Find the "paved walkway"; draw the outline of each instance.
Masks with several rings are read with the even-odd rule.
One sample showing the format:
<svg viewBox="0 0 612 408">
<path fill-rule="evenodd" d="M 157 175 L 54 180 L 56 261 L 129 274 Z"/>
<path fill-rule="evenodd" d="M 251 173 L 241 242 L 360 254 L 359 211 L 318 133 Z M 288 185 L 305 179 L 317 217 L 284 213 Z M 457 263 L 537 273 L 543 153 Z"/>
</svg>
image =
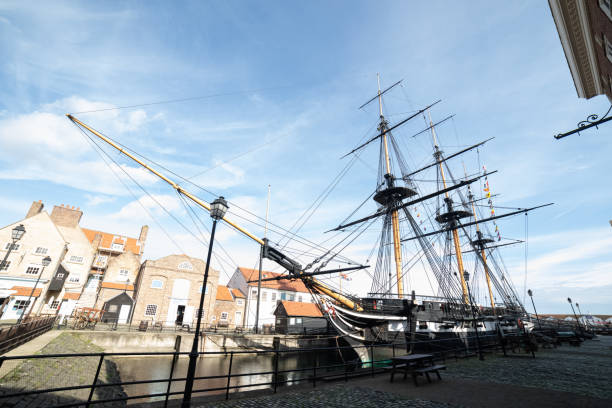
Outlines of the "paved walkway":
<svg viewBox="0 0 612 408">
<path fill-rule="evenodd" d="M 61 332 L 57 330 L 50 330 L 26 343 L 19 346 L 2 355 L 5 356 L 17 356 L 32 355 L 37 353 L 49 343 L 61 334 Z M 4 362 L 0 368 L 0 378 L 4 377 L 8 373 L 23 362 L 19 360 L 10 360 Z"/>
</svg>

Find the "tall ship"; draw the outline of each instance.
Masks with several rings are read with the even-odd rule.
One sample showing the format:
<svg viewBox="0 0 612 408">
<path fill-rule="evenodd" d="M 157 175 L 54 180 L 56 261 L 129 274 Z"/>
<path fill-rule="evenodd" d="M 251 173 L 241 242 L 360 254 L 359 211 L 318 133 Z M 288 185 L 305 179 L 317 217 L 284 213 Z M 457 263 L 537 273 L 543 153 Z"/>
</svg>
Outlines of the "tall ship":
<svg viewBox="0 0 612 408">
<path fill-rule="evenodd" d="M 530 208 L 520 208 L 496 215 L 489 183 L 489 172 L 481 165 L 473 175 L 464 170 L 457 173 L 450 164 L 459 162 L 464 155 L 480 148 L 491 139 L 448 153 L 442 150 L 436 130 L 448 117 L 434 123 L 430 111 L 440 100 L 414 112 L 393 124 L 385 116 L 383 98 L 395 90 L 401 80 L 381 91 L 379 78 L 377 94 L 361 107 L 377 106 L 377 130 L 345 155 L 357 158 L 366 148 L 378 151 L 377 174 L 372 174 L 369 191 L 363 191 L 364 199 L 353 212 L 329 232 L 334 234 L 335 242 L 328 248 L 315 243 L 297 255 L 279 244 L 251 233 L 228 215 L 223 219 L 228 225 L 259 245 L 261 257 L 274 262 L 286 272 L 272 279 L 300 279 L 311 292 L 317 303 L 339 335 L 350 344 L 400 344 L 414 351 L 419 343 L 448 339 L 465 342 L 474 332 L 491 335 L 516 328 L 516 322 L 527 314 L 500 255 L 500 248 L 521 241 L 502 239 L 496 221 L 502 218 L 524 213 L 551 204 Z M 67 114 L 68 118 L 90 138 L 117 150 L 164 181 L 188 202 L 210 212 L 210 204 L 190 191 L 186 179 L 164 170 L 94 129 L 71 114 Z M 432 140 L 429 160 L 419 167 L 410 167 L 405 150 L 406 142 L 398 140 L 394 133 L 407 123 L 423 121 L 424 127 L 413 136 Z M 342 253 L 369 228 L 377 232 L 372 252 L 375 256 L 373 263 L 352 261 Z M 344 276 L 364 270 L 371 279 L 369 292 L 364 296 L 350 294 L 333 284 L 329 276 Z M 425 282 L 429 293 L 419 293 Z M 328 269 L 330 263 L 346 265 Z M 369 209 L 369 214 L 355 216 Z M 268 280 L 260 275 L 258 281 Z"/>
</svg>

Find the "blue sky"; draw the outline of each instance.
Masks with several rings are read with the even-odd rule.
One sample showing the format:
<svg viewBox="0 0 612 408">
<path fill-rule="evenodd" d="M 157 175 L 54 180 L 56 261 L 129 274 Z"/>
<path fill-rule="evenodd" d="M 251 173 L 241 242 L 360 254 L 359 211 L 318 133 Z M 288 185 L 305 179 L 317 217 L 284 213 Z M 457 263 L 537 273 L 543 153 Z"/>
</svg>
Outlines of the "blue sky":
<svg viewBox="0 0 612 408">
<path fill-rule="evenodd" d="M 185 2 L 171 6 L 163 2 L 83 2 L 29 3 L 7 1 L 0 6 L 0 149 L 0 182 L 2 186 L 0 224 L 5 225 L 22 217 L 33 200 L 42 199 L 48 207 L 63 203 L 83 208 L 83 226 L 136 236 L 143 223 L 152 226 L 145 258 L 180 252 L 203 257 L 206 249 L 131 184 L 132 196 L 63 114 L 199 96 L 211 96 L 184 102 L 76 115 L 82 120 L 142 154 L 186 177 L 207 171 L 193 180 L 215 194 L 201 193 L 206 201 L 221 193 L 237 206 L 264 216 L 268 183 L 272 185 L 270 220 L 289 228 L 347 162 L 338 159 L 374 130 L 377 107 L 356 108 L 375 94 L 377 71 L 385 86 L 403 78 L 403 86 L 387 97 L 384 110 L 392 123 L 407 113 L 442 98 L 432 114 L 436 120 L 455 113 L 456 117 L 438 129 L 446 151 L 495 136 L 480 152 L 481 163 L 500 172 L 489 178 L 498 206 L 525 207 L 554 201 L 556 205 L 530 214 L 527 281 L 542 312 L 568 313 L 567 295 L 580 302 L 583 312 L 608 313 L 612 310 L 609 209 L 610 126 L 555 142 L 551 135 L 571 129 L 590 113 L 604 113 L 610 104 L 604 96 L 587 101 L 578 99 L 548 6 L 545 2 L 364 2 Z M 315 242 L 327 238 L 322 232 L 340 223 L 374 188 L 375 149 L 369 149 L 300 233 Z M 258 247 L 224 226 L 219 229 L 219 239 L 231 259 L 221 251 L 215 265 L 231 273 L 232 265 L 255 266 Z M 181 220 L 190 225 L 190 216 L 172 191 L 113 152 L 112 157 Z M 409 137 L 424 124 L 420 121 L 400 131 L 415 166 L 429 160 L 428 140 Z M 504 250 L 506 264 L 521 295 L 525 280 L 524 246 Z M 525 239 L 524 215 L 499 223 L 503 236 Z M 365 241 L 349 254 L 363 263 L 370 249 Z M 360 292 L 368 275 L 355 273 L 349 289 Z M 477 157 L 472 153 L 466 166 L 476 172 Z M 246 223 L 258 235 L 263 235 L 262 227 Z M 142 208 L 141 203 L 154 215 L 154 222 Z M 169 240 L 157 223 L 173 237 Z"/>
</svg>

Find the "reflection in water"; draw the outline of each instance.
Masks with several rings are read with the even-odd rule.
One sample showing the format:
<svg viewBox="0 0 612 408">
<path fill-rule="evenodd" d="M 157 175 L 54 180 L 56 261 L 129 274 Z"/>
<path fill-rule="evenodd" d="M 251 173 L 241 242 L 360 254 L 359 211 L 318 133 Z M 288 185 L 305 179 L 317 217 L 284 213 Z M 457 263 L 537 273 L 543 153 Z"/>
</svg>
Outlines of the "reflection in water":
<svg viewBox="0 0 612 408">
<path fill-rule="evenodd" d="M 253 373 L 274 372 L 274 354 L 269 352 L 264 354 L 234 354 L 232 366 L 232 375 L 245 374 L 252 374 L 232 377 L 230 386 L 251 386 L 230 390 L 230 392 L 245 391 L 270 387 L 270 385 L 255 385 L 271 382 L 273 377 L 272 373 L 252 375 Z M 136 357 L 114 358 L 123 382 L 144 380 L 165 379 L 169 377 L 172 360 L 172 356 L 157 356 L 155 357 Z M 194 385 L 194 392 L 199 389 L 221 388 L 218 390 L 194 394 L 198 396 L 225 393 L 230 355 L 219 357 L 205 357 L 198 360 L 196 376 L 225 376 L 221 378 L 195 380 Z M 278 371 L 311 368 L 315 365 L 319 367 L 336 364 L 342 364 L 343 360 L 338 351 L 326 351 L 321 352 L 287 353 L 280 353 Z M 167 381 L 158 383 L 129 385 L 124 387 L 125 392 L 130 396 L 165 393 L 167 389 Z M 279 381 L 294 380 L 286 386 L 305 380 L 312 375 L 312 370 L 279 374 Z M 182 357 L 177 360 L 172 377 L 177 378 L 184 378 L 187 372 L 188 358 Z M 171 383 L 171 392 L 182 392 L 185 384 L 184 380 Z M 348 358 L 347 350 L 343 350 L 344 359 L 355 359 L 354 352 Z M 317 375 L 334 369 L 317 368 Z M 166 397 L 153 397 L 147 401 L 162 400 Z M 135 402 L 141 402 L 144 400 L 131 400 Z M 175 399 L 183 396 L 176 394 Z"/>
</svg>

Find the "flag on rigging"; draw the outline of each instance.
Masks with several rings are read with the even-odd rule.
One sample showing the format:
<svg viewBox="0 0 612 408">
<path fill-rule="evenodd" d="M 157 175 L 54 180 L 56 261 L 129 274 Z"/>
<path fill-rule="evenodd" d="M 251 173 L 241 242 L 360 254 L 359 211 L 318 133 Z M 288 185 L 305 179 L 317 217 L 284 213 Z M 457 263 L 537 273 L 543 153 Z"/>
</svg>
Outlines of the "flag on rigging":
<svg viewBox="0 0 612 408">
<path fill-rule="evenodd" d="M 351 278 L 346 274 L 342 273 L 341 273 L 340 274 L 341 279 L 345 280 L 350 281 L 353 279 Z"/>
</svg>

